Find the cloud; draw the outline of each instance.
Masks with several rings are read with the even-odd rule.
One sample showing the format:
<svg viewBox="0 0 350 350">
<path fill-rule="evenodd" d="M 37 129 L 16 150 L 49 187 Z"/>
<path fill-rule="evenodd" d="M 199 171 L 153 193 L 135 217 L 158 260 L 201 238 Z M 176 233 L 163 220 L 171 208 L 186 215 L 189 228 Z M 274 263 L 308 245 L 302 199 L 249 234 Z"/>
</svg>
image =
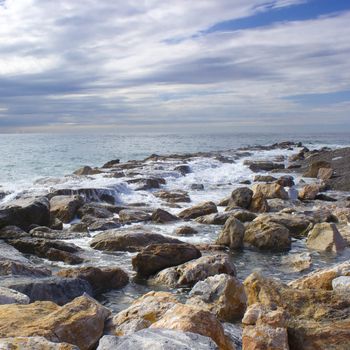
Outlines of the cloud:
<svg viewBox="0 0 350 350">
<path fill-rule="evenodd" d="M 262 27 L 210 32 L 205 31 L 220 22 L 254 16 L 259 13 L 304 3 L 299 0 L 247 0 L 193 1 L 179 0 L 168 3 L 160 0 L 136 1 L 61 0 L 56 2 L 41 0 L 7 0 L 0 8 L 0 131 L 17 128 L 77 125 L 120 125 L 132 127 L 146 125 L 190 124 L 223 123 L 257 125 L 267 123 L 288 123 L 293 115 L 293 122 L 304 123 L 304 119 L 326 121 L 328 112 L 334 107 L 333 119 L 335 123 L 346 123 L 348 104 L 335 103 L 320 107 L 315 99 L 307 104 L 294 96 L 334 93 L 350 89 L 350 41 L 350 12 L 342 12 L 303 21 L 281 21 Z"/>
</svg>

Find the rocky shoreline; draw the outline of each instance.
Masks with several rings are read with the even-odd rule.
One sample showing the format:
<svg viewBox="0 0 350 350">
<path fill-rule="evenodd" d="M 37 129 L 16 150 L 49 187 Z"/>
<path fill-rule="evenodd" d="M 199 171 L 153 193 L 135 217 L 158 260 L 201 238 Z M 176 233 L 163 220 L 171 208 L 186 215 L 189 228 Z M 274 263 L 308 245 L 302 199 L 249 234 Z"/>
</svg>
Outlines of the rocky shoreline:
<svg viewBox="0 0 350 350">
<path fill-rule="evenodd" d="M 63 179 L 49 178 L 38 180 L 32 189 L 18 194 L 0 190 L 0 349 L 231 349 L 349 349 L 350 340 L 350 148 L 309 150 L 300 143 L 285 142 L 267 146 L 259 146 L 223 152 L 203 152 L 194 154 L 152 155 L 144 160 L 121 163 L 117 158 L 98 168 L 86 166 Z M 240 177 L 230 173 L 233 169 L 245 169 Z M 215 181 L 216 168 L 225 174 Z M 209 176 L 215 177 L 210 183 L 204 180 Z"/>
</svg>

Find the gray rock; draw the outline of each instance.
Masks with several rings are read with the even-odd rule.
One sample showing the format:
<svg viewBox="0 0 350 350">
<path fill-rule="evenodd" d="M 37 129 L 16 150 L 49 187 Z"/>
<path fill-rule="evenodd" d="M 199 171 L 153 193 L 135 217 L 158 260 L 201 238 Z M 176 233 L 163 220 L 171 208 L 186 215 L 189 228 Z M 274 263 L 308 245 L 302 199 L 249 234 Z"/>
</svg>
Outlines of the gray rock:
<svg viewBox="0 0 350 350">
<path fill-rule="evenodd" d="M 350 276 L 341 276 L 332 280 L 332 289 L 340 292 L 346 292 L 350 293 Z"/>
<path fill-rule="evenodd" d="M 217 350 L 219 349 L 212 339 L 195 333 L 163 329 L 145 329 L 124 337 L 107 336 L 101 338 L 97 350 L 156 350 Z"/>
<path fill-rule="evenodd" d="M 51 342 L 43 337 L 35 336 L 33 337 L 12 337 L 4 338 L 0 339 L 0 349 L 7 350 L 13 349 L 32 350 L 80 350 L 77 346 L 71 344 L 65 343 L 61 343 Z"/>
<path fill-rule="evenodd" d="M 7 304 L 27 304 L 31 301 L 30 300 L 28 296 L 15 290 L 8 288 L 4 287 L 0 287 L 0 305 Z"/>
</svg>

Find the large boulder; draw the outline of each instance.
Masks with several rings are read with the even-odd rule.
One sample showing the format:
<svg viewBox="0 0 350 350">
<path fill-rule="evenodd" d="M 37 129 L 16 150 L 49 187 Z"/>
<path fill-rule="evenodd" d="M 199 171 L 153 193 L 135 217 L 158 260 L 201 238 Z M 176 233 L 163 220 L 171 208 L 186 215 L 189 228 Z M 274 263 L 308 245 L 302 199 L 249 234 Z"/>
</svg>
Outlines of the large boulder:
<svg viewBox="0 0 350 350">
<path fill-rule="evenodd" d="M 162 209 L 156 209 L 152 214 L 151 219 L 153 222 L 160 223 L 166 223 L 176 221 L 178 220 L 178 218 L 170 213 Z"/>
<path fill-rule="evenodd" d="M 27 304 L 31 301 L 30 300 L 28 296 L 15 290 L 8 288 L 4 287 L 0 287 L 0 305 L 5 304 Z"/>
<path fill-rule="evenodd" d="M 251 202 L 253 195 L 253 191 L 247 187 L 242 187 L 235 189 L 231 194 L 231 196 L 228 205 L 230 207 L 240 207 L 246 209 L 248 208 Z"/>
<path fill-rule="evenodd" d="M 244 243 L 248 245 L 260 249 L 258 250 L 281 251 L 285 251 L 290 249 L 291 245 L 291 240 L 289 231 L 286 227 L 281 225 L 274 222 L 267 221 L 267 222 L 255 219 L 247 225 L 244 235 Z"/>
<path fill-rule="evenodd" d="M 165 268 L 178 265 L 187 262 L 187 261 L 201 257 L 200 251 L 194 246 L 186 243 L 176 244 L 162 243 L 164 244 L 152 244 L 146 247 L 140 252 L 132 258 L 132 264 L 135 271 L 137 272 L 138 276 L 144 277 L 148 277 L 156 273 Z"/>
<path fill-rule="evenodd" d="M 214 202 L 205 202 L 186 209 L 182 211 L 178 214 L 179 217 L 186 220 L 190 219 L 194 219 L 200 216 L 206 215 L 214 213 L 217 213 L 217 208 Z"/>
<path fill-rule="evenodd" d="M 47 340 L 59 343 L 64 342 L 75 345 L 81 350 L 92 350 L 103 333 L 105 320 L 109 316 L 110 312 L 96 301 L 88 296 L 82 296 L 61 307 L 51 302 L 45 301 L 37 302 L 26 305 L 17 305 L 13 304 L 0 306 L 0 337 L 15 337 L 44 336 Z"/>
<path fill-rule="evenodd" d="M 94 295 L 100 294 L 112 289 L 119 289 L 123 287 L 128 284 L 129 280 L 128 274 L 125 271 L 118 267 L 102 267 L 84 266 L 84 267 L 65 269 L 60 270 L 57 274 L 58 276 L 66 278 L 75 278 L 82 279 L 88 281 L 92 288 Z"/>
<path fill-rule="evenodd" d="M 51 198 L 50 203 L 50 211 L 51 215 L 57 218 L 64 223 L 68 223 L 73 220 L 76 215 L 77 211 L 84 203 L 84 201 L 82 197 L 78 195 L 76 196 L 69 196 L 62 195 L 56 196 Z"/>
<path fill-rule="evenodd" d="M 150 350 L 148 349 L 157 350 L 163 350 L 167 349 L 180 350 L 198 349 L 205 350 L 217 350 L 219 349 L 215 342 L 210 338 L 195 333 L 166 329 L 145 329 L 123 337 L 105 336 L 101 338 L 97 350 Z"/>
<path fill-rule="evenodd" d="M 147 221 L 151 220 L 151 215 L 145 211 L 132 209 L 124 209 L 119 212 L 119 219 L 121 223 L 131 223 Z"/>
<path fill-rule="evenodd" d="M 13 239 L 27 237 L 31 235 L 27 232 L 16 226 L 6 226 L 1 229 L 0 230 L 0 239 Z"/>
<path fill-rule="evenodd" d="M 212 276 L 202 281 L 197 282 L 190 292 L 187 304 L 196 305 L 202 309 L 213 313 L 222 321 L 230 322 L 243 316 L 246 306 L 246 297 L 243 285 L 237 278 L 226 274 L 220 274 L 218 275 Z"/>
<path fill-rule="evenodd" d="M 157 284 L 167 285 L 171 287 L 184 286 L 192 286 L 199 281 L 203 280 L 210 276 L 223 273 L 235 276 L 236 274 L 235 266 L 231 263 L 226 255 L 217 255 L 213 256 L 205 256 L 188 262 L 175 267 L 171 267 L 161 271 L 154 277 L 153 282 Z"/>
<path fill-rule="evenodd" d="M 249 210 L 255 213 L 263 213 L 268 212 L 270 211 L 270 207 L 267 200 L 263 194 L 262 193 L 258 193 L 254 195 L 253 195 L 249 208 Z"/>
<path fill-rule="evenodd" d="M 243 241 L 245 229 L 244 225 L 237 219 L 234 217 L 230 217 L 226 222 L 216 241 L 216 244 L 223 245 L 230 247 L 232 249 L 238 249 L 243 247 Z"/>
<path fill-rule="evenodd" d="M 188 305 L 177 304 L 166 312 L 161 319 L 154 323 L 149 327 L 152 329 L 169 329 L 196 333 L 210 338 L 223 350 L 234 350 L 235 348 L 227 336 L 225 335 L 223 327 L 214 314 L 207 311 L 204 311 L 197 307 Z"/>
<path fill-rule="evenodd" d="M 71 344 L 65 343 L 61 343 L 53 342 L 49 341 L 43 337 L 35 336 L 33 337 L 14 337 L 4 338 L 0 339 L 0 349 L 19 349 L 42 350 L 81 350 L 76 346 Z"/>
<path fill-rule="evenodd" d="M 284 187 L 293 187 L 295 185 L 293 176 L 289 175 L 282 175 L 277 181 L 278 184 Z"/>
<path fill-rule="evenodd" d="M 309 177 L 316 178 L 318 175 L 320 169 L 323 168 L 332 168 L 331 163 L 324 161 L 320 160 L 322 161 L 315 161 L 310 163 L 308 170 L 302 175 L 305 177 Z"/>
<path fill-rule="evenodd" d="M 346 242 L 339 232 L 336 225 L 333 223 L 319 223 L 314 226 L 314 228 L 309 232 L 307 240 L 307 247 L 311 249 L 322 251 L 332 252 L 336 253 L 343 250 L 347 246 Z"/>
<path fill-rule="evenodd" d="M 135 228 L 124 230 L 112 230 L 104 232 L 95 236 L 90 244 L 91 247 L 98 250 L 113 251 L 125 251 L 134 252 L 139 251 L 147 246 L 151 244 L 176 243 L 176 244 L 183 243 L 180 240 L 159 234 L 149 232 L 140 227 L 135 227 Z"/>
<path fill-rule="evenodd" d="M 261 194 L 264 198 L 269 199 L 278 198 L 283 199 L 287 199 L 289 198 L 288 194 L 284 188 L 284 187 L 277 183 L 268 183 L 264 184 L 255 184 L 252 189 L 253 191 L 255 196 Z"/>
<path fill-rule="evenodd" d="M 309 185 L 305 185 L 299 192 L 299 194 L 298 196 L 300 200 L 314 200 L 318 194 L 320 190 L 320 186 L 317 184 L 307 184 Z"/>
<path fill-rule="evenodd" d="M 32 225 L 48 226 L 50 223 L 50 203 L 46 197 L 42 197 L 40 198 L 23 198 L 11 201 L 0 207 L 0 228 L 7 226 L 12 225 L 16 226 L 28 232 Z"/>
</svg>

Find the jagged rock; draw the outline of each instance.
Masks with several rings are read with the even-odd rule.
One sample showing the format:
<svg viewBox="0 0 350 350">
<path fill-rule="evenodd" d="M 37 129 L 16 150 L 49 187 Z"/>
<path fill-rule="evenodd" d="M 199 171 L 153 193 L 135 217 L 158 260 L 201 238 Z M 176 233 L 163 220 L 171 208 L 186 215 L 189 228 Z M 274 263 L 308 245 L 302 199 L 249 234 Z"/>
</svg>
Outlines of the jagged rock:
<svg viewBox="0 0 350 350">
<path fill-rule="evenodd" d="M 189 332 L 184 332 L 166 329 L 145 329 L 123 337 L 105 336 L 101 338 L 97 350 L 150 350 L 148 349 L 157 350 L 187 350 L 191 349 L 210 350 L 217 350 L 219 349 L 216 344 L 211 338 Z"/>
<path fill-rule="evenodd" d="M 19 349 L 42 350 L 80 350 L 78 347 L 71 344 L 65 343 L 61 343 L 53 342 L 49 341 L 43 337 L 33 336 L 35 337 L 16 337 L 4 338 L 0 339 L 0 349 Z"/>
<path fill-rule="evenodd" d="M 179 217 L 186 220 L 190 219 L 194 219 L 200 216 L 206 215 L 214 213 L 217 213 L 217 208 L 214 202 L 205 202 L 189 208 L 182 211 L 178 214 Z"/>
<path fill-rule="evenodd" d="M 7 304 L 27 304 L 31 301 L 30 300 L 28 296 L 15 290 L 8 288 L 4 287 L 0 287 L 0 305 Z"/>
<path fill-rule="evenodd" d="M 178 218 L 170 213 L 162 209 L 156 209 L 152 214 L 151 219 L 153 222 L 160 223 L 164 223 L 176 221 L 178 220 Z"/>
<path fill-rule="evenodd" d="M 253 193 L 254 191 L 254 196 L 258 196 L 260 193 L 264 198 L 269 199 L 277 198 L 284 199 L 288 199 L 289 197 L 287 192 L 285 191 L 284 187 L 277 183 L 268 183 L 264 184 L 256 184 L 252 187 Z"/>
<path fill-rule="evenodd" d="M 238 249 L 243 247 L 243 241 L 245 229 L 244 225 L 237 219 L 234 217 L 230 217 L 226 222 L 216 241 L 216 244 L 219 244 L 227 246 L 231 248 L 232 249 Z"/>
<path fill-rule="evenodd" d="M 180 226 L 182 227 L 178 227 L 175 231 L 175 234 L 178 235 L 183 236 L 197 234 L 198 232 L 197 230 L 190 226 Z"/>
<path fill-rule="evenodd" d="M 323 161 L 314 161 L 316 162 L 312 162 L 309 166 L 309 169 L 302 175 L 305 177 L 309 177 L 316 178 L 318 174 L 320 168 L 331 168 L 331 164 L 329 162 Z"/>
<path fill-rule="evenodd" d="M 125 209 L 124 209 L 119 212 L 119 219 L 121 223 L 133 223 L 138 222 L 147 221 L 151 220 L 151 215 L 148 213 L 141 210 Z"/>
<path fill-rule="evenodd" d="M 68 269 L 64 269 L 59 271 L 57 275 L 61 277 L 65 277 L 82 279 L 88 281 L 92 288 L 94 295 L 100 294 L 112 289 L 119 289 L 123 287 L 128 284 L 129 280 L 128 274 L 125 271 L 118 267 L 101 267 L 85 266 L 80 268 Z"/>
<path fill-rule="evenodd" d="M 161 284 L 173 287 L 180 286 L 193 286 L 197 282 L 205 279 L 210 276 L 223 273 L 235 276 L 236 274 L 235 268 L 226 255 L 216 255 L 214 256 L 204 256 L 198 259 L 190 261 L 181 265 L 175 267 L 171 267 L 161 271 L 154 277 L 153 282 L 157 284 Z"/>
<path fill-rule="evenodd" d="M 231 195 L 230 200 L 228 204 L 228 207 L 240 207 L 246 209 L 248 208 L 251 202 L 253 195 L 253 191 L 247 187 L 241 187 L 236 189 L 231 193 Z"/>
<path fill-rule="evenodd" d="M 347 246 L 346 242 L 341 235 L 338 230 L 334 223 L 318 223 L 314 227 L 309 233 L 306 244 L 308 248 L 315 249 L 315 250 L 332 252 L 336 253 L 342 250 Z"/>
<path fill-rule="evenodd" d="M 66 196 L 63 195 L 59 196 L 55 196 L 50 199 L 50 214 L 57 218 L 64 223 L 68 223 L 73 220 L 76 215 L 77 211 L 84 203 L 84 199 L 80 196 Z"/>
<path fill-rule="evenodd" d="M 190 292 L 187 304 L 196 305 L 202 309 L 213 313 L 222 321 L 230 322 L 243 316 L 246 306 L 246 297 L 243 285 L 237 278 L 226 274 L 220 274 L 218 275 L 212 276 L 202 281 L 197 282 Z"/>
</svg>

